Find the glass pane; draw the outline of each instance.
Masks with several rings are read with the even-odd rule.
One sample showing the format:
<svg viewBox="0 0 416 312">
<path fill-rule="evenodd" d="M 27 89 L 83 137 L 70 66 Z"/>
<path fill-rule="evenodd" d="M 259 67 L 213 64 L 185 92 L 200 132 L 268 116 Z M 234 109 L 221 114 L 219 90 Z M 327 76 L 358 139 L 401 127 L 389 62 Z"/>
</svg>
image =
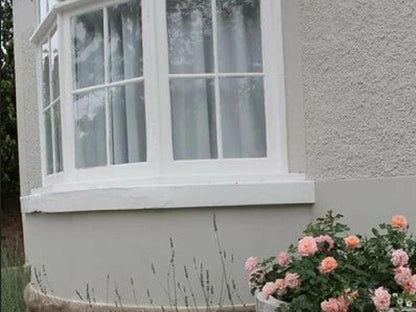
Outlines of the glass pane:
<svg viewBox="0 0 416 312">
<path fill-rule="evenodd" d="M 74 88 L 82 88 L 104 83 L 104 58 L 103 35 L 103 11 L 99 10 L 81 15 L 72 18 L 73 58 L 74 78 L 73 76 Z"/>
<path fill-rule="evenodd" d="M 49 64 L 49 50 L 48 43 L 44 43 L 41 48 L 42 64 L 42 91 L 43 107 L 45 107 L 50 104 L 50 85 Z"/>
<path fill-rule="evenodd" d="M 49 10 L 51 10 L 54 6 L 60 2 L 64 1 L 66 0 L 49 0 Z"/>
<path fill-rule="evenodd" d="M 40 21 L 43 21 L 46 16 L 49 12 L 60 0 L 38 0 L 38 8 Z"/>
<path fill-rule="evenodd" d="M 45 111 L 44 115 L 44 119 L 45 141 L 45 154 L 46 160 L 45 158 L 46 168 L 46 174 L 50 174 L 53 173 L 53 157 L 52 136 L 52 127 L 51 110 L 49 109 Z"/>
<path fill-rule="evenodd" d="M 107 161 L 106 152 L 106 138 L 105 115 L 105 90 L 101 90 L 80 95 L 76 95 L 74 98 L 75 112 L 75 137 L 76 159 L 76 167 L 81 168 L 106 165 Z"/>
<path fill-rule="evenodd" d="M 207 79 L 198 78 L 194 79 L 172 79 L 170 82 L 171 104 L 173 151 L 175 160 L 186 159 L 204 159 L 217 158 L 216 126 L 215 111 L 215 102 L 214 79 Z"/>
<path fill-rule="evenodd" d="M 213 72 L 213 40 L 212 29 L 211 0 L 166 0 L 167 12 L 167 26 L 168 34 L 169 56 L 170 73 L 206 73 Z"/>
<path fill-rule="evenodd" d="M 263 79 L 260 77 L 247 77 L 243 78 L 220 78 L 221 123 L 222 127 L 223 153 L 225 158 L 266 157 L 266 133 L 265 120 L 264 97 Z"/>
<path fill-rule="evenodd" d="M 260 5 L 258 0 L 217 0 L 218 48 L 218 64 L 220 72 L 262 72 L 262 54 Z"/>
<path fill-rule="evenodd" d="M 136 77 L 143 76 L 143 63 L 142 40 L 142 26 L 140 1 L 135 0 L 108 8 L 109 46 L 110 44 L 110 81 L 117 81 Z"/>
<path fill-rule="evenodd" d="M 48 0 L 38 0 L 38 5 L 39 17 L 40 21 L 43 21 L 46 16 L 48 12 Z"/>
<path fill-rule="evenodd" d="M 55 158 L 56 172 L 59 172 L 63 170 L 62 153 L 62 143 L 61 122 L 60 101 L 59 103 L 59 101 L 53 105 L 52 110 L 53 108 L 54 124 L 55 129 L 54 132 L 54 148 Z"/>
<path fill-rule="evenodd" d="M 55 32 L 51 38 L 51 55 L 52 77 L 52 92 L 53 100 L 59 97 L 59 55 L 58 51 L 59 47 L 59 40 L 57 32 Z"/>
<path fill-rule="evenodd" d="M 113 158 L 112 162 L 116 164 L 146 161 L 146 127 L 145 116 L 144 87 L 143 82 L 123 86 L 110 88 L 109 97 L 111 108 L 111 113 Z"/>
</svg>

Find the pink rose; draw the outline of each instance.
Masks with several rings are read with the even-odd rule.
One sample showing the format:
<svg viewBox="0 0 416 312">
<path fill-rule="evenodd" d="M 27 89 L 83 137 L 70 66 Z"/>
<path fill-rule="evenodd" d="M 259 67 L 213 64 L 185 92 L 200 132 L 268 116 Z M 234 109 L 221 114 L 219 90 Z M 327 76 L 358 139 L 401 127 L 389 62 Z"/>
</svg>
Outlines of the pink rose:
<svg viewBox="0 0 416 312">
<path fill-rule="evenodd" d="M 344 297 L 340 297 L 336 300 L 338 300 L 338 311 L 341 312 L 348 312 L 348 310 L 350 303 L 348 299 Z"/>
<path fill-rule="evenodd" d="M 329 298 L 331 299 L 326 300 L 321 303 L 321 307 L 322 311 L 327 312 L 339 312 L 339 304 L 338 299 L 334 298 Z"/>
<path fill-rule="evenodd" d="M 324 245 L 325 243 L 328 244 L 328 248 L 330 249 L 334 248 L 334 240 L 328 235 L 321 235 L 315 238 L 316 243 L 319 245 Z"/>
<path fill-rule="evenodd" d="M 395 269 L 395 277 L 394 277 L 397 284 L 403 287 L 408 284 L 409 281 L 412 275 L 412 272 L 410 268 L 404 267 L 399 267 Z"/>
<path fill-rule="evenodd" d="M 275 294 L 277 290 L 277 286 L 272 282 L 268 282 L 263 286 L 262 291 L 263 295 L 266 300 L 270 297 L 268 296 Z"/>
<path fill-rule="evenodd" d="M 277 257 L 277 259 L 278 263 L 282 266 L 285 266 L 289 264 L 290 262 L 289 254 L 286 252 L 280 252 Z"/>
<path fill-rule="evenodd" d="M 414 275 L 412 275 L 407 284 L 405 288 L 406 292 L 410 293 L 411 294 L 416 294 L 416 274 Z"/>
<path fill-rule="evenodd" d="M 277 279 L 275 282 L 275 284 L 278 290 L 281 291 L 285 289 L 286 287 L 285 280 L 280 278 L 281 279 Z"/>
<path fill-rule="evenodd" d="M 323 259 L 319 267 L 319 271 L 323 274 L 328 274 L 332 272 L 338 267 L 338 263 L 334 257 L 327 257 Z"/>
<path fill-rule="evenodd" d="M 401 267 L 407 265 L 409 260 L 409 257 L 406 252 L 401 249 L 400 249 L 393 251 L 391 261 L 395 267 Z"/>
<path fill-rule="evenodd" d="M 393 228 L 399 229 L 403 229 L 407 227 L 407 220 L 405 216 L 401 215 L 396 215 L 392 217 L 391 223 Z"/>
<path fill-rule="evenodd" d="M 390 302 L 391 296 L 387 290 L 382 287 L 379 287 L 379 288 L 375 290 L 374 295 L 372 298 L 372 300 L 375 306 L 377 311 L 388 311 L 390 307 Z"/>
<path fill-rule="evenodd" d="M 318 250 L 316 241 L 315 240 L 312 236 L 305 236 L 305 237 L 298 241 L 298 252 L 300 256 L 305 257 L 314 255 Z"/>
<path fill-rule="evenodd" d="M 250 272 L 251 272 L 257 268 L 258 262 L 256 257 L 249 257 L 246 261 L 244 266 L 247 271 Z"/>
<path fill-rule="evenodd" d="M 295 273 L 289 273 L 287 272 L 284 279 L 285 283 L 285 284 L 287 287 L 292 289 L 300 287 L 301 283 L 301 281 L 299 275 Z"/>
</svg>

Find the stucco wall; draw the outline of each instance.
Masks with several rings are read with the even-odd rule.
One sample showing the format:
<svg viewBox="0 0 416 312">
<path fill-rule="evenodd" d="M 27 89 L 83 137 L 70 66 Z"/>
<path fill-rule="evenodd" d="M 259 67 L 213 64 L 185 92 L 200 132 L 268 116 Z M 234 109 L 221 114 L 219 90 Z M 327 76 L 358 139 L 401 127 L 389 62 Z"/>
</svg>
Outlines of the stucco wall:
<svg viewBox="0 0 416 312">
<path fill-rule="evenodd" d="M 366 1 L 338 0 L 300 0 L 300 11 L 304 97 L 305 109 L 307 157 L 307 174 L 310 178 L 318 180 L 349 179 L 416 175 L 416 1 L 370 0 Z"/>
<path fill-rule="evenodd" d="M 36 50 L 33 44 L 29 40 L 35 28 L 35 18 L 34 1 L 22 0 L 14 0 L 13 5 L 14 33 L 15 70 L 16 78 L 17 113 L 18 129 L 19 157 L 21 195 L 25 195 L 29 194 L 31 189 L 41 186 L 42 181 L 41 174 L 40 145 L 39 143 L 40 137 L 38 118 L 37 90 L 36 73 Z"/>
</svg>

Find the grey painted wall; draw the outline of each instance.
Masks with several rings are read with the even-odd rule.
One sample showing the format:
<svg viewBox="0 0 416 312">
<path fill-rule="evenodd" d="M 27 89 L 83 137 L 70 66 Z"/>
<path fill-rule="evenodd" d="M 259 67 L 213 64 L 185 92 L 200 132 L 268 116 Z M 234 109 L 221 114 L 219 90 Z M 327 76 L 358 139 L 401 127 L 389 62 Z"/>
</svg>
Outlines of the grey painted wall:
<svg viewBox="0 0 416 312">
<path fill-rule="evenodd" d="M 401 1 L 379 0 L 364 1 L 340 0 L 300 0 L 300 7 L 303 77 L 306 129 L 307 161 L 307 174 L 311 179 L 324 180 L 387 177 L 416 175 L 416 12 L 416 1 Z"/>
<path fill-rule="evenodd" d="M 241 264 L 248 255 L 266 256 L 274 254 L 298 236 L 304 224 L 331 208 L 344 214 L 355 230 L 361 230 L 390 218 L 393 213 L 405 213 L 411 222 L 416 223 L 416 83 L 416 2 L 380 0 L 357 1 L 349 0 L 283 0 L 283 28 L 287 101 L 290 168 L 295 172 L 306 172 L 309 178 L 316 180 L 316 203 L 314 207 L 291 206 L 216 208 L 223 244 L 229 251 L 235 253 L 235 275 L 243 297 L 250 300 Z M 211 223 L 213 209 L 175 209 L 160 211 L 103 212 L 59 214 L 30 214 L 26 216 L 25 237 L 28 261 L 36 267 L 46 265 L 49 281 L 57 295 L 76 299 L 75 289 L 84 290 L 86 281 L 93 283 L 99 299 L 104 301 L 105 275 L 109 272 L 116 281 L 127 302 L 131 302 L 128 278 L 134 277 L 140 286 L 147 285 L 153 290 L 152 295 L 157 302 L 166 302 L 166 298 L 157 286 L 150 273 L 149 263 L 154 260 L 166 273 L 169 254 L 168 237 L 172 236 L 176 241 L 179 273 L 183 264 L 191 264 L 193 255 L 201 259 L 212 268 L 213 280 L 218 280 L 218 264 Z M 34 58 L 34 48 L 28 40 L 34 28 L 33 1 L 15 0 L 16 72 L 18 104 L 19 144 L 23 196 L 41 184 Z"/>
<path fill-rule="evenodd" d="M 182 283 L 184 275 L 183 266 L 187 264 L 199 303 L 204 304 L 193 268 L 193 257 L 202 262 L 209 268 L 211 283 L 214 283 L 215 293 L 219 293 L 221 278 L 221 270 L 212 223 L 212 217 L 215 210 L 222 244 L 226 250 L 230 259 L 231 253 L 235 255 L 234 265 L 232 271 L 240 293 L 246 302 L 252 302 L 243 265 L 246 258 L 252 255 L 257 255 L 261 258 L 276 254 L 287 247 L 287 242 L 300 235 L 303 225 L 311 220 L 311 207 L 279 206 L 281 207 L 258 207 L 203 209 L 177 209 L 169 210 L 48 214 L 27 214 L 26 233 L 28 237 L 27 254 L 33 267 L 39 269 L 45 265 L 49 282 L 57 295 L 77 300 L 76 289 L 84 295 L 87 281 L 95 290 L 97 300 L 106 302 L 106 275 L 110 273 L 110 301 L 114 302 L 114 281 L 117 285 L 125 303 L 134 303 L 130 286 L 130 276 L 135 280 L 142 304 L 148 302 L 144 297 L 146 287 L 150 288 L 153 299 L 159 304 L 169 302 L 151 271 L 150 264 L 154 262 L 159 273 L 160 279 L 165 283 L 169 265 L 170 254 L 169 237 L 174 239 L 176 254 L 177 279 Z"/>
</svg>

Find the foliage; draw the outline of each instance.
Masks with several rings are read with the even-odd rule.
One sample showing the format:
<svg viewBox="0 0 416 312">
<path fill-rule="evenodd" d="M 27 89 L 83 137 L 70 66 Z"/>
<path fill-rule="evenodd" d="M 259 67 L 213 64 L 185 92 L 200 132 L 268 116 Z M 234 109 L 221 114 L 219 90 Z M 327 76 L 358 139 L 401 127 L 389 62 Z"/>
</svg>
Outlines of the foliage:
<svg viewBox="0 0 416 312">
<path fill-rule="evenodd" d="M 18 157 L 17 136 L 15 90 L 14 64 L 13 41 L 12 1 L 13 0 L 0 0 L 1 5 L 0 7 L 1 17 L 0 28 L 1 33 L 0 60 L 1 70 L 0 74 L 1 78 L 0 87 L 1 101 L 0 110 L 1 114 L 0 131 L 0 156 L 1 178 L 1 197 L 14 196 L 19 193 Z"/>
<path fill-rule="evenodd" d="M 266 298 L 271 295 L 290 304 L 280 307 L 280 311 L 333 311 L 322 306 L 332 298 L 338 302 L 345 303 L 344 309 L 340 307 L 337 311 L 355 311 L 366 312 L 375 311 L 374 292 L 380 286 L 389 291 L 389 303 L 391 293 L 391 305 L 399 307 L 405 303 L 416 306 L 416 287 L 414 283 L 410 288 L 396 282 L 395 275 L 402 266 L 395 265 L 392 256 L 393 251 L 400 249 L 409 257 L 408 261 L 402 265 L 414 270 L 416 266 L 416 241 L 414 236 L 408 234 L 408 227 L 407 223 L 400 228 L 394 227 L 390 224 L 382 224 L 377 228 L 372 229 L 372 237 L 364 238 L 360 235 L 348 236 L 349 226 L 340 223 L 341 215 L 333 215 L 330 210 L 324 218 L 318 218 L 315 223 L 309 224 L 304 231 L 305 236 L 316 243 L 316 250 L 311 250 L 309 254 L 303 254 L 302 239 L 297 246 L 291 245 L 283 258 L 279 256 L 269 258 L 260 263 L 256 263 L 255 258 L 249 258 L 246 267 L 251 275 L 250 281 L 253 295 L 256 290 L 262 291 Z M 289 287 L 286 281 L 288 273 L 297 274 L 301 286 Z M 416 282 L 416 274 L 412 280 Z M 259 272 L 266 273 L 259 276 Z"/>
<path fill-rule="evenodd" d="M 23 299 L 23 291 L 25 286 L 30 280 L 30 273 L 28 267 L 23 266 L 24 258 L 21 253 L 16 253 L 15 250 L 11 250 L 2 243 L 1 250 L 1 306 L 0 310 L 6 312 L 21 312 L 25 311 L 25 307 Z"/>
</svg>

